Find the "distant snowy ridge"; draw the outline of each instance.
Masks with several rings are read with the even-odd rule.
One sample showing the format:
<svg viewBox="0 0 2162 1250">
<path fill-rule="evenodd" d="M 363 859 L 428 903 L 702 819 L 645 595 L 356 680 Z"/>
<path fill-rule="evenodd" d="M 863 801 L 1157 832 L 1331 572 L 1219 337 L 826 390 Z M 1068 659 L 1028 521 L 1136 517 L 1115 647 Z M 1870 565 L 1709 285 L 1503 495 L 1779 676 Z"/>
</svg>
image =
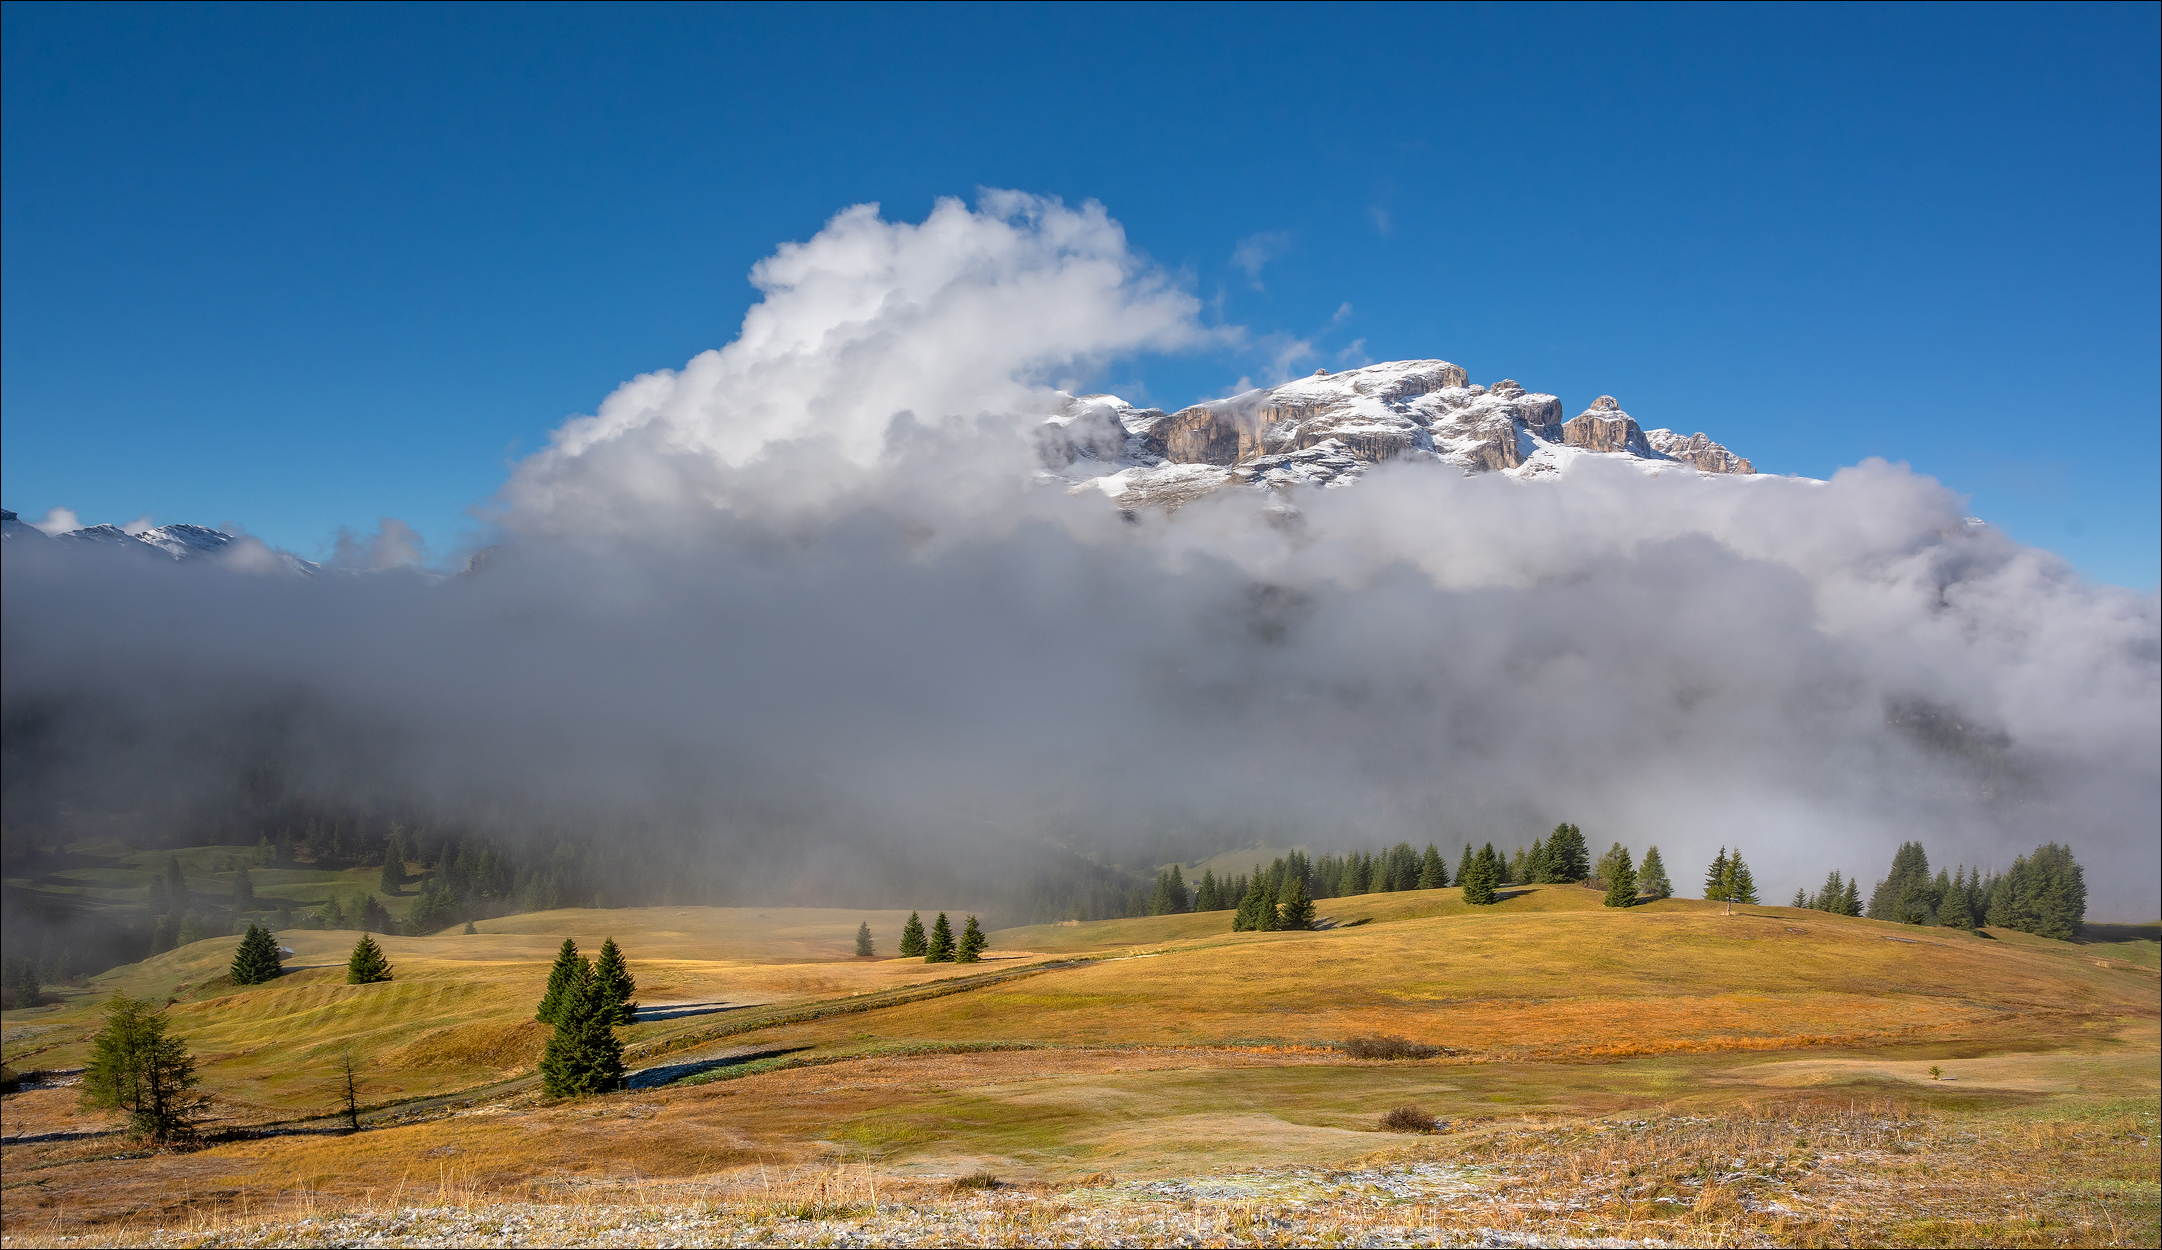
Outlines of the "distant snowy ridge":
<svg viewBox="0 0 2162 1250">
<path fill-rule="evenodd" d="M 178 562 L 224 561 L 238 558 L 279 571 L 313 577 L 326 571 L 325 567 L 224 532 L 186 523 L 162 526 L 132 533 L 116 525 L 101 524 L 50 535 L 22 521 L 14 510 L 0 509 L 0 540 L 103 549 L 130 556 Z"/>
<path fill-rule="evenodd" d="M 1488 387 L 1469 383 L 1463 368 L 1440 359 L 1382 363 L 1332 374 L 1324 369 L 1307 378 L 1165 413 L 1160 409 L 1138 409 L 1113 394 L 1076 396 L 1042 425 L 1038 442 L 1046 474 L 1076 490 L 1099 490 L 1126 506 L 1173 507 L 1230 484 L 1283 489 L 1299 485 L 1337 486 L 1354 480 L 1375 464 L 1396 459 L 1435 462 L 1467 472 L 1497 471 L 1524 478 L 1554 475 L 1579 455 L 1602 455 L 1638 462 L 1649 473 L 1688 468 L 1706 474 L 1754 474 L 1754 466 L 1700 432 L 1686 438 L 1669 429 L 1645 430 L 1609 395 L 1566 422 L 1557 396 L 1529 391 L 1507 378 Z"/>
</svg>

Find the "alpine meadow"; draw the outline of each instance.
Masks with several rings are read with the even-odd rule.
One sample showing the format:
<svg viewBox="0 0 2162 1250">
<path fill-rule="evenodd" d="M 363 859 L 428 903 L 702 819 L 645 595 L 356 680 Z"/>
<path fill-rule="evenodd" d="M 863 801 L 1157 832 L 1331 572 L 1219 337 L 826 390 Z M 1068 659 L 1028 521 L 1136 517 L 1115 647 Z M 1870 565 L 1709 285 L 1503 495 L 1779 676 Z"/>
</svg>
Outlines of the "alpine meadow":
<svg viewBox="0 0 2162 1250">
<path fill-rule="evenodd" d="M 2157 585 L 2162 34 L 2154 7 L 1329 7 L 12 6 L 2 14 L 0 456 L 0 1246 L 2155 1246 L 2162 1234 L 2162 602 Z"/>
</svg>

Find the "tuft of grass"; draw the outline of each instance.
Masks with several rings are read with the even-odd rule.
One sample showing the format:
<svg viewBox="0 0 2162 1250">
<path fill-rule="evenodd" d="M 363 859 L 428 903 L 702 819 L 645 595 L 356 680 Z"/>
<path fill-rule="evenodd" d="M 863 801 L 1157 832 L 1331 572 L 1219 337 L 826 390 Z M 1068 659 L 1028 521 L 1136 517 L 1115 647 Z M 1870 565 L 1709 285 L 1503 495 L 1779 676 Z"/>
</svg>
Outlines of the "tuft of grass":
<svg viewBox="0 0 2162 1250">
<path fill-rule="evenodd" d="M 950 1186 L 952 1192 L 979 1191 L 995 1190 L 1003 1186 L 1004 1182 L 988 1170 L 980 1169 L 974 1172 L 955 1179 Z"/>
<path fill-rule="evenodd" d="M 1440 1123 L 1434 1116 L 1417 1106 L 1407 1104 L 1395 1107 L 1381 1117 L 1380 1126 L 1384 1131 L 1415 1133 L 1432 1133 L 1438 1130 Z"/>
<path fill-rule="evenodd" d="M 1381 1060 L 1423 1059 L 1434 1058 L 1444 1053 L 1445 1048 L 1418 1042 L 1396 1035 L 1350 1036 L 1338 1048 L 1351 1058 Z"/>
</svg>

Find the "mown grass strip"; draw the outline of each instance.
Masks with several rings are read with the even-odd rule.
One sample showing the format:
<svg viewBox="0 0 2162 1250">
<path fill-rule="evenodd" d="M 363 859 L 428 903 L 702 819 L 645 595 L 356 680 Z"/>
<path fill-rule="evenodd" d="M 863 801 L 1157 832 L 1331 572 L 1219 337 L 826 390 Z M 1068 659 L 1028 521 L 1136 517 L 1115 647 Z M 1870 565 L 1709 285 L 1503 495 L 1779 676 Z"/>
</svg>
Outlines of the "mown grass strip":
<svg viewBox="0 0 2162 1250">
<path fill-rule="evenodd" d="M 1095 962 L 1104 956 L 1075 958 L 970 977 L 938 981 L 925 986 L 803 1005 L 769 1014 L 735 1020 L 727 1024 L 626 1047 L 626 1059 L 654 1059 L 720 1039 L 787 1025 L 811 1022 L 838 1016 L 891 1008 L 967 992 Z"/>
<path fill-rule="evenodd" d="M 683 1078 L 660 1088 L 676 1088 L 739 1079 L 779 1071 L 885 1058 L 1055 1049 L 1059 1048 L 1024 1042 L 954 1042 L 950 1043 L 923 1043 L 881 1047 L 836 1054 L 804 1056 L 784 1055 L 727 1065 Z"/>
</svg>

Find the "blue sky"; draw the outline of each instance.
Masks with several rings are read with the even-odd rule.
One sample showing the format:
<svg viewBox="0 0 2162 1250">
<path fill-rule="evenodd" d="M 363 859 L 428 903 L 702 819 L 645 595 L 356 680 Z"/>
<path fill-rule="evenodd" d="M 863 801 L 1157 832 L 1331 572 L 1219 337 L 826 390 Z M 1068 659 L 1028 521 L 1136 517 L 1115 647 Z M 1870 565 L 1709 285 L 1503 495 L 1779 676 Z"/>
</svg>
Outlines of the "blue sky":
<svg viewBox="0 0 2162 1250">
<path fill-rule="evenodd" d="M 452 552 L 513 458 L 627 378 L 728 341 L 750 301 L 749 266 L 853 202 L 919 220 L 935 198 L 991 185 L 1104 203 L 1139 247 L 1255 338 L 1246 351 L 1117 363 L 1098 383 L 1135 399 L 1174 404 L 1266 376 L 1282 343 L 1310 342 L 1303 366 L 1433 355 L 1560 395 L 1571 413 L 1609 392 L 1647 424 L 1707 432 L 1770 471 L 1823 475 L 1872 455 L 1906 462 L 1973 497 L 1973 511 L 2103 580 L 2150 588 L 2158 579 L 2158 7 L 2109 7 L 866 7 L 8 6 L 0 16 L 0 491 L 26 517 L 66 505 L 86 520 L 233 523 L 306 555 L 389 514 Z"/>
</svg>

